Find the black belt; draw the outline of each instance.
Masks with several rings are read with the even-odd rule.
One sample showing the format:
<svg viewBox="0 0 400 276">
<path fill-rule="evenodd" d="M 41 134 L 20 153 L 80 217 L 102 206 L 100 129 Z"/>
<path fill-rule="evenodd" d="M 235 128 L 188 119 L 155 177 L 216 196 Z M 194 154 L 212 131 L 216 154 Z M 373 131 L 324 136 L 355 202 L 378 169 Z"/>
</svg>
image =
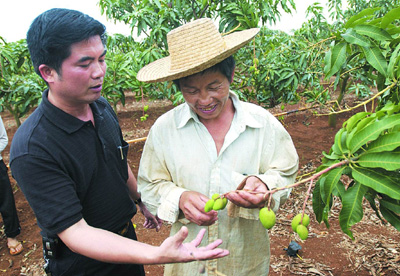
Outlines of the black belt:
<svg viewBox="0 0 400 276">
<path fill-rule="evenodd" d="M 129 221 L 128 221 L 121 230 L 120 230 L 116 233 L 120 235 L 123 236 L 127 233 L 129 226 L 131 222 Z"/>
</svg>

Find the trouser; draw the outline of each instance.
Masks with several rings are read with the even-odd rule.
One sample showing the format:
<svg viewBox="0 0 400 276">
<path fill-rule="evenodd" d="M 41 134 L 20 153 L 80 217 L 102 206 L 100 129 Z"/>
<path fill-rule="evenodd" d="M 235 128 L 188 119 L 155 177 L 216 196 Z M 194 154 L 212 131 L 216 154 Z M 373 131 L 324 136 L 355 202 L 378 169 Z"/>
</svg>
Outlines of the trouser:
<svg viewBox="0 0 400 276">
<path fill-rule="evenodd" d="M 66 245 L 59 241 L 59 251 L 57 254 L 57 258 L 53 259 L 49 259 L 45 257 L 45 270 L 48 276 L 87 276 L 91 275 L 96 276 L 145 276 L 144 268 L 143 265 L 137 264 L 115 264 L 100 262 L 72 252 Z M 135 229 L 130 221 L 127 229 L 124 225 L 118 233 L 125 237 L 135 240 L 137 240 Z"/>
<path fill-rule="evenodd" d="M 13 238 L 20 234 L 20 226 L 17 212 L 13 193 L 10 181 L 8 174 L 8 169 L 3 160 L 0 160 L 0 212 L 2 216 L 5 230 L 5 233 L 7 237 Z"/>
</svg>

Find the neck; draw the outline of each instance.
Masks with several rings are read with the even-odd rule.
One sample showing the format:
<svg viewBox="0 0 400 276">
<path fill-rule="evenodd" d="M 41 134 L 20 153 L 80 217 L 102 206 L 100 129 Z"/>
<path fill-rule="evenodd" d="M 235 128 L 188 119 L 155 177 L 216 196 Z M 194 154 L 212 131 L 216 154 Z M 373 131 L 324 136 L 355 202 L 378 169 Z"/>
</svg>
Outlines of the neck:
<svg viewBox="0 0 400 276">
<path fill-rule="evenodd" d="M 71 115 L 83 121 L 92 121 L 94 125 L 93 114 L 89 104 L 85 103 L 81 103 L 65 101 L 63 98 L 58 97 L 53 93 L 52 93 L 50 89 L 48 93 L 48 98 L 49 102 L 58 108 Z"/>
</svg>

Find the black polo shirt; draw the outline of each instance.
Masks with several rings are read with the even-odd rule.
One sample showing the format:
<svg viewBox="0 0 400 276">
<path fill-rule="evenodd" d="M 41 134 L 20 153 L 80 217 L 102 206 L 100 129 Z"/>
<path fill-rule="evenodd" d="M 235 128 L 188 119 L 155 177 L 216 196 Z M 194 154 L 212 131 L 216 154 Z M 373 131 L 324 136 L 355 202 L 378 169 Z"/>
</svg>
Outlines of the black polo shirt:
<svg viewBox="0 0 400 276">
<path fill-rule="evenodd" d="M 84 122 L 68 114 L 51 104 L 47 99 L 48 91 L 46 90 L 43 95 L 41 104 L 18 129 L 13 138 L 10 153 L 10 165 L 12 174 L 20 187 L 36 215 L 39 226 L 42 230 L 42 234 L 54 236 L 84 218 L 89 225 L 111 231 L 116 232 L 136 214 L 136 207 L 130 197 L 126 182 L 128 177 L 127 164 L 128 145 L 123 139 L 117 118 L 113 110 L 106 100 L 102 97 L 90 105 L 94 115 L 95 127 L 90 121 Z"/>
</svg>

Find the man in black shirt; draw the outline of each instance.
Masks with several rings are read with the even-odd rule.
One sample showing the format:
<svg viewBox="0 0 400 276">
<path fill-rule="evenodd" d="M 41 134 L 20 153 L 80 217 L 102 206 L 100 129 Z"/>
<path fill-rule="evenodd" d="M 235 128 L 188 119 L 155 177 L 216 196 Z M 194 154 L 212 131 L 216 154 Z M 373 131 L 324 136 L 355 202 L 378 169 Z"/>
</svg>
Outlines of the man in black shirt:
<svg viewBox="0 0 400 276">
<path fill-rule="evenodd" d="M 124 141 L 116 115 L 105 99 L 100 95 L 106 70 L 105 27 L 99 22 L 88 16 L 77 11 L 62 9 L 52 9 L 38 16 L 33 22 L 27 34 L 27 42 L 35 70 L 47 83 L 48 89 L 44 91 L 41 104 L 23 124 L 14 135 L 10 155 L 10 165 L 13 176 L 17 181 L 36 215 L 43 239 L 44 252 L 47 272 L 52 275 L 144 275 L 143 264 L 182 262 L 223 257 L 229 253 L 225 250 L 216 248 L 222 241 L 216 241 L 205 248 L 197 248 L 205 231 L 201 231 L 196 239 L 189 243 L 182 243 L 187 235 L 187 229 L 183 227 L 178 234 L 166 240 L 159 248 L 137 242 L 131 219 L 137 211 L 133 200 L 137 200 L 149 228 L 160 228 L 160 221 L 149 213 L 140 199 L 135 178 L 127 163 L 128 144 Z"/>
</svg>

